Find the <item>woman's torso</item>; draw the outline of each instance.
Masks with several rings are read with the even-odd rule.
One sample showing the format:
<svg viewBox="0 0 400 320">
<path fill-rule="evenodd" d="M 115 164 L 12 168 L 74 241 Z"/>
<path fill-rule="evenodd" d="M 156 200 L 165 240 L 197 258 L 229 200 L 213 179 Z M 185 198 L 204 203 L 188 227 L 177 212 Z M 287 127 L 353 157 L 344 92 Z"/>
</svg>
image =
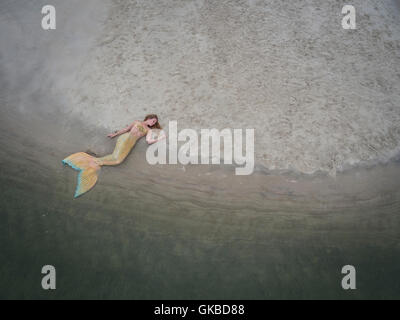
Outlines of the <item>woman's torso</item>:
<svg viewBox="0 0 400 320">
<path fill-rule="evenodd" d="M 147 134 L 148 130 L 148 128 L 139 121 L 135 121 L 131 130 L 130 129 L 130 134 L 134 136 L 139 138 L 144 136 Z"/>
</svg>

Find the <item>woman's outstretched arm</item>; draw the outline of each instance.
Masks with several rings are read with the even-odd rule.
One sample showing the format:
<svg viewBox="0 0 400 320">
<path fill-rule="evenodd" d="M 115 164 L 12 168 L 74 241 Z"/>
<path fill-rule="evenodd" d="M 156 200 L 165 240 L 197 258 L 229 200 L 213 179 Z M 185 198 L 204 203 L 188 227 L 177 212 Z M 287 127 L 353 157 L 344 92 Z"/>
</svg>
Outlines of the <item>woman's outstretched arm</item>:
<svg viewBox="0 0 400 320">
<path fill-rule="evenodd" d="M 114 137 L 127 132 L 131 130 L 133 126 L 134 123 L 133 123 L 129 125 L 125 128 L 120 130 L 113 133 L 108 134 L 107 137 L 111 138 L 115 138 Z"/>
</svg>

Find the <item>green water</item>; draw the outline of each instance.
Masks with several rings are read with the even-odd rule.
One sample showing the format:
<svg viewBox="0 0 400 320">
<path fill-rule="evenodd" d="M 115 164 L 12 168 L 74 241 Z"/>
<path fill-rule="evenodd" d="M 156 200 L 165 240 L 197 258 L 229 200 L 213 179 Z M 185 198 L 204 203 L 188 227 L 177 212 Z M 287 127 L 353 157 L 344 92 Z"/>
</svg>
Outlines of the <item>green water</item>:
<svg viewBox="0 0 400 320">
<path fill-rule="evenodd" d="M 347 299 L 370 298 L 400 298 L 399 274 L 400 270 L 399 213 L 399 191 L 394 191 L 379 202 L 357 206 L 344 206 L 339 209 L 311 208 L 312 204 L 290 202 L 290 198 L 239 204 L 217 196 L 160 182 L 156 187 L 144 184 L 139 175 L 123 188 L 116 182 L 120 173 L 134 163 L 137 153 L 120 168 L 103 170 L 100 183 L 84 197 L 72 199 L 76 172 L 69 168 L 56 165 L 58 159 L 62 159 L 63 150 L 46 155 L 55 166 L 45 166 L 36 158 L 15 157 L 3 148 L 0 175 L 1 188 L 0 199 L 0 298 L 45 299 L 241 299 L 332 298 Z M 347 264 L 355 265 L 357 272 L 357 289 L 346 291 L 341 288 L 341 267 Z M 57 290 L 44 291 L 41 287 L 41 267 L 47 264 L 55 266 L 57 274 Z"/>
</svg>

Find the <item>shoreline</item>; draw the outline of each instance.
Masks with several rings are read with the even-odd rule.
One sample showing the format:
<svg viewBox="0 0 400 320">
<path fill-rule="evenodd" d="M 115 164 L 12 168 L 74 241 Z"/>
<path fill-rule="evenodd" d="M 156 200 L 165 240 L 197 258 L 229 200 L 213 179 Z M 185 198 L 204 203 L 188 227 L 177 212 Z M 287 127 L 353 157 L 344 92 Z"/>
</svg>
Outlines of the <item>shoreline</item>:
<svg viewBox="0 0 400 320">
<path fill-rule="evenodd" d="M 306 206 L 312 209 L 312 204 L 319 211 L 324 205 L 331 209 L 343 207 L 348 207 L 383 201 L 396 193 L 400 188 L 400 163 L 395 161 L 371 166 L 355 167 L 344 172 L 338 172 L 335 178 L 325 173 L 307 174 L 292 171 L 276 172 L 256 169 L 250 176 L 235 176 L 235 165 L 149 165 L 145 156 L 147 145 L 142 138 L 121 165 L 113 167 L 104 167 L 100 175 L 98 183 L 90 193 L 96 194 L 98 188 L 116 186 L 128 194 L 138 186 L 128 181 L 130 179 L 146 189 L 153 189 L 152 193 L 167 194 L 173 199 L 175 191 L 178 195 L 185 191 L 202 201 L 221 197 L 238 204 L 242 201 L 247 204 L 252 201 L 261 207 L 271 200 L 277 204 L 285 202 L 289 206 Z M 56 132 L 40 130 L 43 126 L 38 123 L 30 128 L 28 123 L 19 122 L 30 133 L 38 131 L 29 138 L 22 133 L 17 139 L 18 133 L 11 137 L 1 137 L 2 143 L 14 146 L 15 157 L 23 155 L 62 175 L 69 175 L 71 194 L 75 187 L 77 171 L 62 167 L 61 160 L 72 153 L 90 149 L 100 156 L 111 153 L 117 139 L 107 139 L 105 130 L 82 126 L 79 121 L 56 122 L 57 117 L 52 121 L 44 120 L 44 124 L 51 123 Z M 12 156 L 3 155 L 3 161 Z M 152 183 L 153 187 L 146 187 L 146 183 Z M 3 130 L 8 125 L 3 124 Z"/>
</svg>

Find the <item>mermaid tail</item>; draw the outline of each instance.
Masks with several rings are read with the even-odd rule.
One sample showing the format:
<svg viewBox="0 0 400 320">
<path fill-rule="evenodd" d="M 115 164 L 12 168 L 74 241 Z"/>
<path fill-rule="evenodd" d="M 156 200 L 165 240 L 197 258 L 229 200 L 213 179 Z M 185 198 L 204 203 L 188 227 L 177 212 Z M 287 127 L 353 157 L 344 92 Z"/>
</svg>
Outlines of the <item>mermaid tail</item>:
<svg viewBox="0 0 400 320">
<path fill-rule="evenodd" d="M 97 181 L 100 169 L 102 165 L 113 166 L 122 163 L 132 149 L 139 137 L 133 135 L 128 132 L 121 135 L 118 139 L 113 153 L 100 158 L 95 157 L 83 152 L 74 153 L 61 161 L 65 164 L 67 164 L 76 170 L 80 171 L 78 175 L 78 181 L 75 193 L 75 198 L 83 194 L 93 188 Z"/>
<path fill-rule="evenodd" d="M 63 164 L 67 164 L 76 170 L 80 171 L 78 175 L 78 180 L 76 188 L 74 198 L 78 197 L 93 188 L 96 183 L 98 179 L 98 175 L 100 170 L 100 166 L 96 158 L 86 153 L 82 152 L 78 152 L 69 156 L 63 160 L 62 159 Z"/>
</svg>

